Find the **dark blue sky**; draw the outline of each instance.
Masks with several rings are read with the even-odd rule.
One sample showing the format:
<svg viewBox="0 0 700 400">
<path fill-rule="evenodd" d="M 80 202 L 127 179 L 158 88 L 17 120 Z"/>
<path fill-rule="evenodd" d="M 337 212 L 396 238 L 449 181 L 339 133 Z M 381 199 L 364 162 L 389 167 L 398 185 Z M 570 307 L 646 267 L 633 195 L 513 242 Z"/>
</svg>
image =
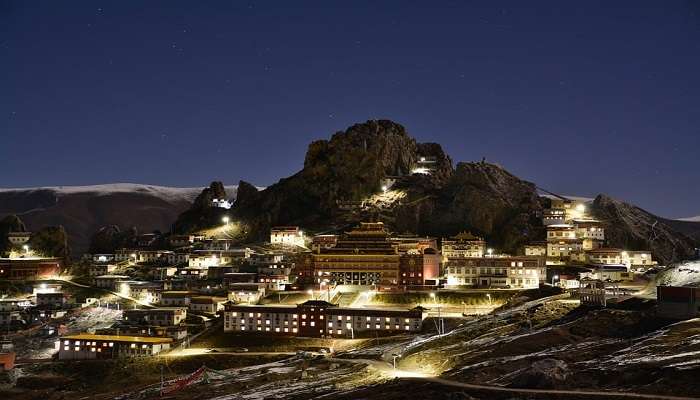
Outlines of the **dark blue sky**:
<svg viewBox="0 0 700 400">
<path fill-rule="evenodd" d="M 694 1 L 542 1 L 368 2 L 300 1 L 259 2 L 15 1 L 0 1 L 0 187 L 131 182 L 183 186 L 204 185 L 216 178 L 232 184 L 242 179 L 265 186 L 300 169 L 308 142 L 371 118 L 388 118 L 401 123 L 420 141 L 439 141 L 455 161 L 480 160 L 482 156 L 541 186 L 562 194 L 590 195 L 606 192 L 668 217 L 700 215 L 700 6 Z"/>
</svg>

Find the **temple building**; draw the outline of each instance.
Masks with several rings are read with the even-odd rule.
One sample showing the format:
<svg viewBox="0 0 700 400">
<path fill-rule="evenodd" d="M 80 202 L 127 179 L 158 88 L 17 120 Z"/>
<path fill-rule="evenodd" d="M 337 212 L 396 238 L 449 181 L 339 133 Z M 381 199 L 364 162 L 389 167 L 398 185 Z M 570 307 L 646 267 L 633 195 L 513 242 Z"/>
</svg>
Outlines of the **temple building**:
<svg viewBox="0 0 700 400">
<path fill-rule="evenodd" d="M 469 232 L 462 232 L 457 235 L 449 239 L 443 238 L 441 251 L 444 260 L 446 261 L 453 258 L 476 257 L 483 257 L 486 252 L 486 244 L 483 238 L 476 236 Z"/>
<path fill-rule="evenodd" d="M 330 248 L 318 248 L 307 261 L 311 261 L 315 283 L 328 282 L 337 284 L 360 285 L 397 285 L 399 280 L 399 257 L 398 245 L 391 242 L 382 222 L 362 222 L 360 226 L 350 231 L 338 238 L 336 245 Z"/>
</svg>

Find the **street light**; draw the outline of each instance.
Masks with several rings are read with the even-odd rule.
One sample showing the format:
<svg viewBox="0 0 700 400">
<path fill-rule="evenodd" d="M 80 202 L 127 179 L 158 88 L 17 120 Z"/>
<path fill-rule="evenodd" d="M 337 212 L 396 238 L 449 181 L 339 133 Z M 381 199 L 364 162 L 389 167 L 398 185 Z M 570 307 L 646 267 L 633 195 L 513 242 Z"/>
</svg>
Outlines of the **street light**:
<svg viewBox="0 0 700 400">
<path fill-rule="evenodd" d="M 493 249 L 492 248 L 488 248 L 487 251 L 489 257 L 491 257 L 493 253 Z"/>
<path fill-rule="evenodd" d="M 228 226 L 230 219 L 228 216 L 224 216 L 222 219 L 223 223 Z"/>
<path fill-rule="evenodd" d="M 489 302 L 489 306 L 493 305 L 492 304 L 491 295 L 490 293 L 487 293 L 486 296 L 487 297 Z"/>
<path fill-rule="evenodd" d="M 396 359 L 402 356 L 399 354 L 394 353 L 392 354 L 393 360 L 393 368 L 395 371 L 396 367 Z"/>
<path fill-rule="evenodd" d="M 559 280 L 559 275 L 553 275 L 552 277 L 552 281 L 551 285 L 554 286 L 554 282 L 555 280 Z"/>
<path fill-rule="evenodd" d="M 23 249 L 26 255 L 29 251 L 29 246 L 25 244 L 25 245 L 22 246 Z"/>
</svg>

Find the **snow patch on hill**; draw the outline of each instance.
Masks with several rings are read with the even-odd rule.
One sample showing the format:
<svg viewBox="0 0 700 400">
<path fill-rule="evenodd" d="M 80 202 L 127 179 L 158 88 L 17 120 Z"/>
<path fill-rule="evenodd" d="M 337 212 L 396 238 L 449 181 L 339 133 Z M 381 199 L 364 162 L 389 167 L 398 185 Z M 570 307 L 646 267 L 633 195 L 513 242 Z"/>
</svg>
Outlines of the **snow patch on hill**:
<svg viewBox="0 0 700 400">
<path fill-rule="evenodd" d="M 139 193 L 150 194 L 157 197 L 177 200 L 179 199 L 191 202 L 200 194 L 204 187 L 192 187 L 186 188 L 170 187 L 154 185 L 127 183 L 116 183 L 112 184 L 91 185 L 83 186 L 57 186 L 26 188 L 0 188 L 0 192 L 27 192 L 39 190 L 47 190 L 55 192 L 58 196 L 71 194 L 92 193 L 99 195 L 107 195 L 117 193 Z M 225 186 L 229 199 L 235 199 L 237 191 L 237 185 Z"/>
<path fill-rule="evenodd" d="M 694 216 L 696 217 L 691 217 L 677 219 L 680 221 L 695 222 L 700 222 L 700 216 Z"/>
<path fill-rule="evenodd" d="M 655 286 L 661 285 L 680 286 L 700 286 L 700 261 L 696 260 L 692 261 L 687 261 L 676 264 L 661 272 L 655 277 Z"/>
</svg>

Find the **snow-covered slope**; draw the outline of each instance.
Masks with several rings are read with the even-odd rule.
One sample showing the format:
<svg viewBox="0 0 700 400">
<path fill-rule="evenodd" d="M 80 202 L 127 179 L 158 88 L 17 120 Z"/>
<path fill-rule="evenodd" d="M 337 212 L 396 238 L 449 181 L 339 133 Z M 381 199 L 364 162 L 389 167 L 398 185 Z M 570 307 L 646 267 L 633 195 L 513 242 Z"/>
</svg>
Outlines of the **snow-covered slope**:
<svg viewBox="0 0 700 400">
<path fill-rule="evenodd" d="M 192 202 L 204 187 L 189 187 L 185 188 L 131 183 L 115 183 L 113 184 L 87 185 L 85 186 L 58 186 L 44 187 L 22 188 L 0 188 L 0 193 L 15 192 L 50 191 L 60 195 L 86 193 L 90 193 L 98 195 L 107 195 L 117 193 L 138 193 L 149 194 L 163 198 L 177 199 Z M 235 199 L 237 188 L 236 184 L 229 186 L 224 186 L 230 199 Z"/>
<path fill-rule="evenodd" d="M 142 232 L 150 232 L 154 230 L 168 231 L 179 214 L 190 207 L 194 200 L 204 187 L 182 188 L 126 183 L 84 186 L 70 186 L 0 189 L 0 217 L 9 214 L 17 214 L 31 231 L 50 225 L 63 225 L 69 236 L 69 243 L 75 256 L 88 250 L 91 236 L 103 226 L 116 225 L 123 229 L 135 227 Z M 228 201 L 236 198 L 237 186 L 225 186 Z"/>
<path fill-rule="evenodd" d="M 700 216 L 696 216 L 694 217 L 681 218 L 677 220 L 681 221 L 696 222 L 700 222 Z"/>
</svg>

